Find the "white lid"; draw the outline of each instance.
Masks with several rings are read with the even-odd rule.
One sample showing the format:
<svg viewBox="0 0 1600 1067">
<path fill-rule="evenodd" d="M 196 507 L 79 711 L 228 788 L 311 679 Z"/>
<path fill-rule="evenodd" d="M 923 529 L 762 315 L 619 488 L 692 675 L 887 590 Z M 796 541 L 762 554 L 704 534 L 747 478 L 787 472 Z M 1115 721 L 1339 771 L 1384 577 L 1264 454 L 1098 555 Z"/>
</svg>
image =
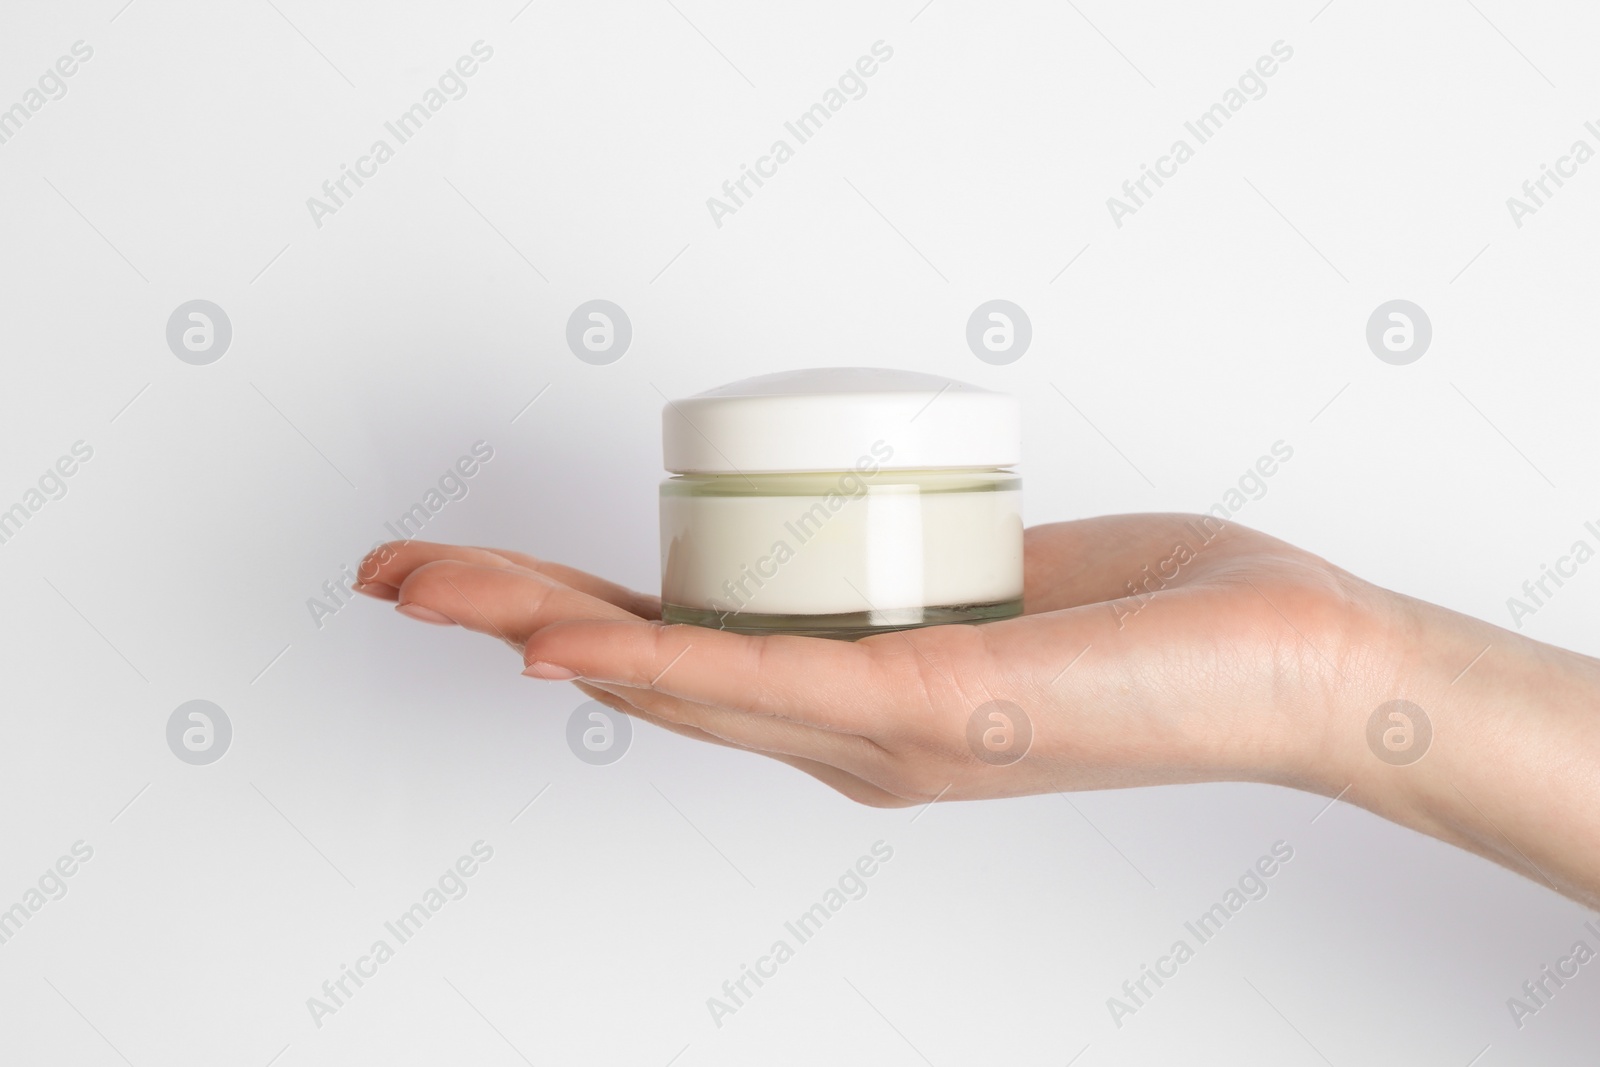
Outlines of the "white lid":
<svg viewBox="0 0 1600 1067">
<path fill-rule="evenodd" d="M 729 473 L 852 470 L 868 462 L 882 469 L 993 468 L 1015 466 L 1021 454 L 1020 405 L 1016 397 L 930 374 L 879 368 L 822 368 L 782 372 L 745 379 L 670 403 L 663 409 L 664 467 L 677 473 Z"/>
</svg>

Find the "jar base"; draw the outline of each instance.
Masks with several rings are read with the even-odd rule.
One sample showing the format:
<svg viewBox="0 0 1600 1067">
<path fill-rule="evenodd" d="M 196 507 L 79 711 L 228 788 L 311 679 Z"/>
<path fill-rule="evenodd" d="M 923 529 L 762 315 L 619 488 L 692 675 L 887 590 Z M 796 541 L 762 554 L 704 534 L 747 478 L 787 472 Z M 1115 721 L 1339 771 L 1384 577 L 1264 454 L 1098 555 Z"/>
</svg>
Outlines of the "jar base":
<svg viewBox="0 0 1600 1067">
<path fill-rule="evenodd" d="M 853 640 L 876 634 L 940 625 L 996 621 L 1021 615 L 1023 601 L 1018 598 L 1006 601 L 972 605 L 938 606 L 814 615 L 795 615 L 736 612 L 725 613 L 668 603 L 663 604 L 662 622 L 672 624 L 686 624 L 750 635 L 771 635 L 780 634 Z"/>
</svg>

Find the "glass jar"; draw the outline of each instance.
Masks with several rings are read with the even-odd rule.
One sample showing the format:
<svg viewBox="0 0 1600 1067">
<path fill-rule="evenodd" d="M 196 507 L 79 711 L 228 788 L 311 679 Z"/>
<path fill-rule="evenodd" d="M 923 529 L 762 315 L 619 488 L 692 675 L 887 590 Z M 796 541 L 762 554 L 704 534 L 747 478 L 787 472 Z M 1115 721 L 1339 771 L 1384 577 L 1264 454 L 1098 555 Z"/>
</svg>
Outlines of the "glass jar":
<svg viewBox="0 0 1600 1067">
<path fill-rule="evenodd" d="M 664 452 L 670 476 L 660 486 L 663 619 L 748 633 L 786 633 L 849 638 L 918 626 L 985 621 L 1016 616 L 1022 609 L 1021 478 L 1011 471 L 1020 449 L 1019 406 L 1013 397 L 927 374 L 861 368 L 833 368 L 760 376 L 668 404 L 664 412 Z"/>
</svg>

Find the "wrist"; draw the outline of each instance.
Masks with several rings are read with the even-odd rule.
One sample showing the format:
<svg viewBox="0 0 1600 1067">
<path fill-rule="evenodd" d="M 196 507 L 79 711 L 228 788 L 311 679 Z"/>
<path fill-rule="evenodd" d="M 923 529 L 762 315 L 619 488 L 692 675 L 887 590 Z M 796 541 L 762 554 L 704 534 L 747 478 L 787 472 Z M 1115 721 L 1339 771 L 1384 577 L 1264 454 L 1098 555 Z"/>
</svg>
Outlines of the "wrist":
<svg viewBox="0 0 1600 1067">
<path fill-rule="evenodd" d="M 1429 607 L 1340 572 L 1323 598 L 1320 613 L 1297 615 L 1297 654 L 1287 669 L 1280 663 L 1271 686 L 1275 742 L 1269 750 L 1263 780 L 1328 796 L 1346 795 L 1358 788 L 1382 791 L 1386 780 L 1377 770 L 1402 765 L 1405 753 L 1384 749 L 1387 763 L 1368 746 L 1367 729 L 1374 710 L 1394 699 L 1418 701 L 1421 689 L 1416 657 L 1428 648 L 1428 621 L 1412 609 Z M 1394 734 L 1388 740 L 1397 744 L 1417 742 Z"/>
<path fill-rule="evenodd" d="M 1375 653 L 1369 683 L 1333 717 L 1328 744 L 1340 754 L 1331 763 L 1349 786 L 1344 798 L 1389 819 L 1485 856 L 1571 896 L 1592 895 L 1600 869 L 1600 821 L 1595 814 L 1600 794 L 1595 768 L 1600 760 L 1600 717 L 1594 712 L 1600 687 L 1600 665 L 1593 659 L 1547 645 L 1439 607 L 1394 594 L 1379 630 L 1382 652 Z M 1324 793 L 1344 786 L 1325 782 Z"/>
</svg>

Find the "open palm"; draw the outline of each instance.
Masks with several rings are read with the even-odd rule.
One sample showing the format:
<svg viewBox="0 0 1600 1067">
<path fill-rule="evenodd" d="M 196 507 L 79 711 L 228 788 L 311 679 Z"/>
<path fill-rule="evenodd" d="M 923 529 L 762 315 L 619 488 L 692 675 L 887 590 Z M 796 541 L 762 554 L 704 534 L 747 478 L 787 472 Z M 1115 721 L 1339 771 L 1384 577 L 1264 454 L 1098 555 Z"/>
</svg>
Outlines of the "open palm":
<svg viewBox="0 0 1600 1067">
<path fill-rule="evenodd" d="M 853 642 L 784 635 L 752 636 L 659 622 L 659 600 L 569 567 L 510 551 L 400 541 L 376 550 L 362 565 L 362 592 L 395 600 L 404 613 L 493 635 L 521 651 L 530 676 L 573 681 L 596 700 L 677 733 L 772 756 L 867 804 L 887 806 L 951 799 L 1199 780 L 1248 779 L 1323 789 L 1333 778 L 1310 773 L 1334 709 L 1378 690 L 1394 669 L 1372 588 L 1315 556 L 1253 531 L 1198 515 L 1127 515 L 1033 527 L 1026 534 L 1024 615 L 1009 620 L 878 634 Z"/>
</svg>

